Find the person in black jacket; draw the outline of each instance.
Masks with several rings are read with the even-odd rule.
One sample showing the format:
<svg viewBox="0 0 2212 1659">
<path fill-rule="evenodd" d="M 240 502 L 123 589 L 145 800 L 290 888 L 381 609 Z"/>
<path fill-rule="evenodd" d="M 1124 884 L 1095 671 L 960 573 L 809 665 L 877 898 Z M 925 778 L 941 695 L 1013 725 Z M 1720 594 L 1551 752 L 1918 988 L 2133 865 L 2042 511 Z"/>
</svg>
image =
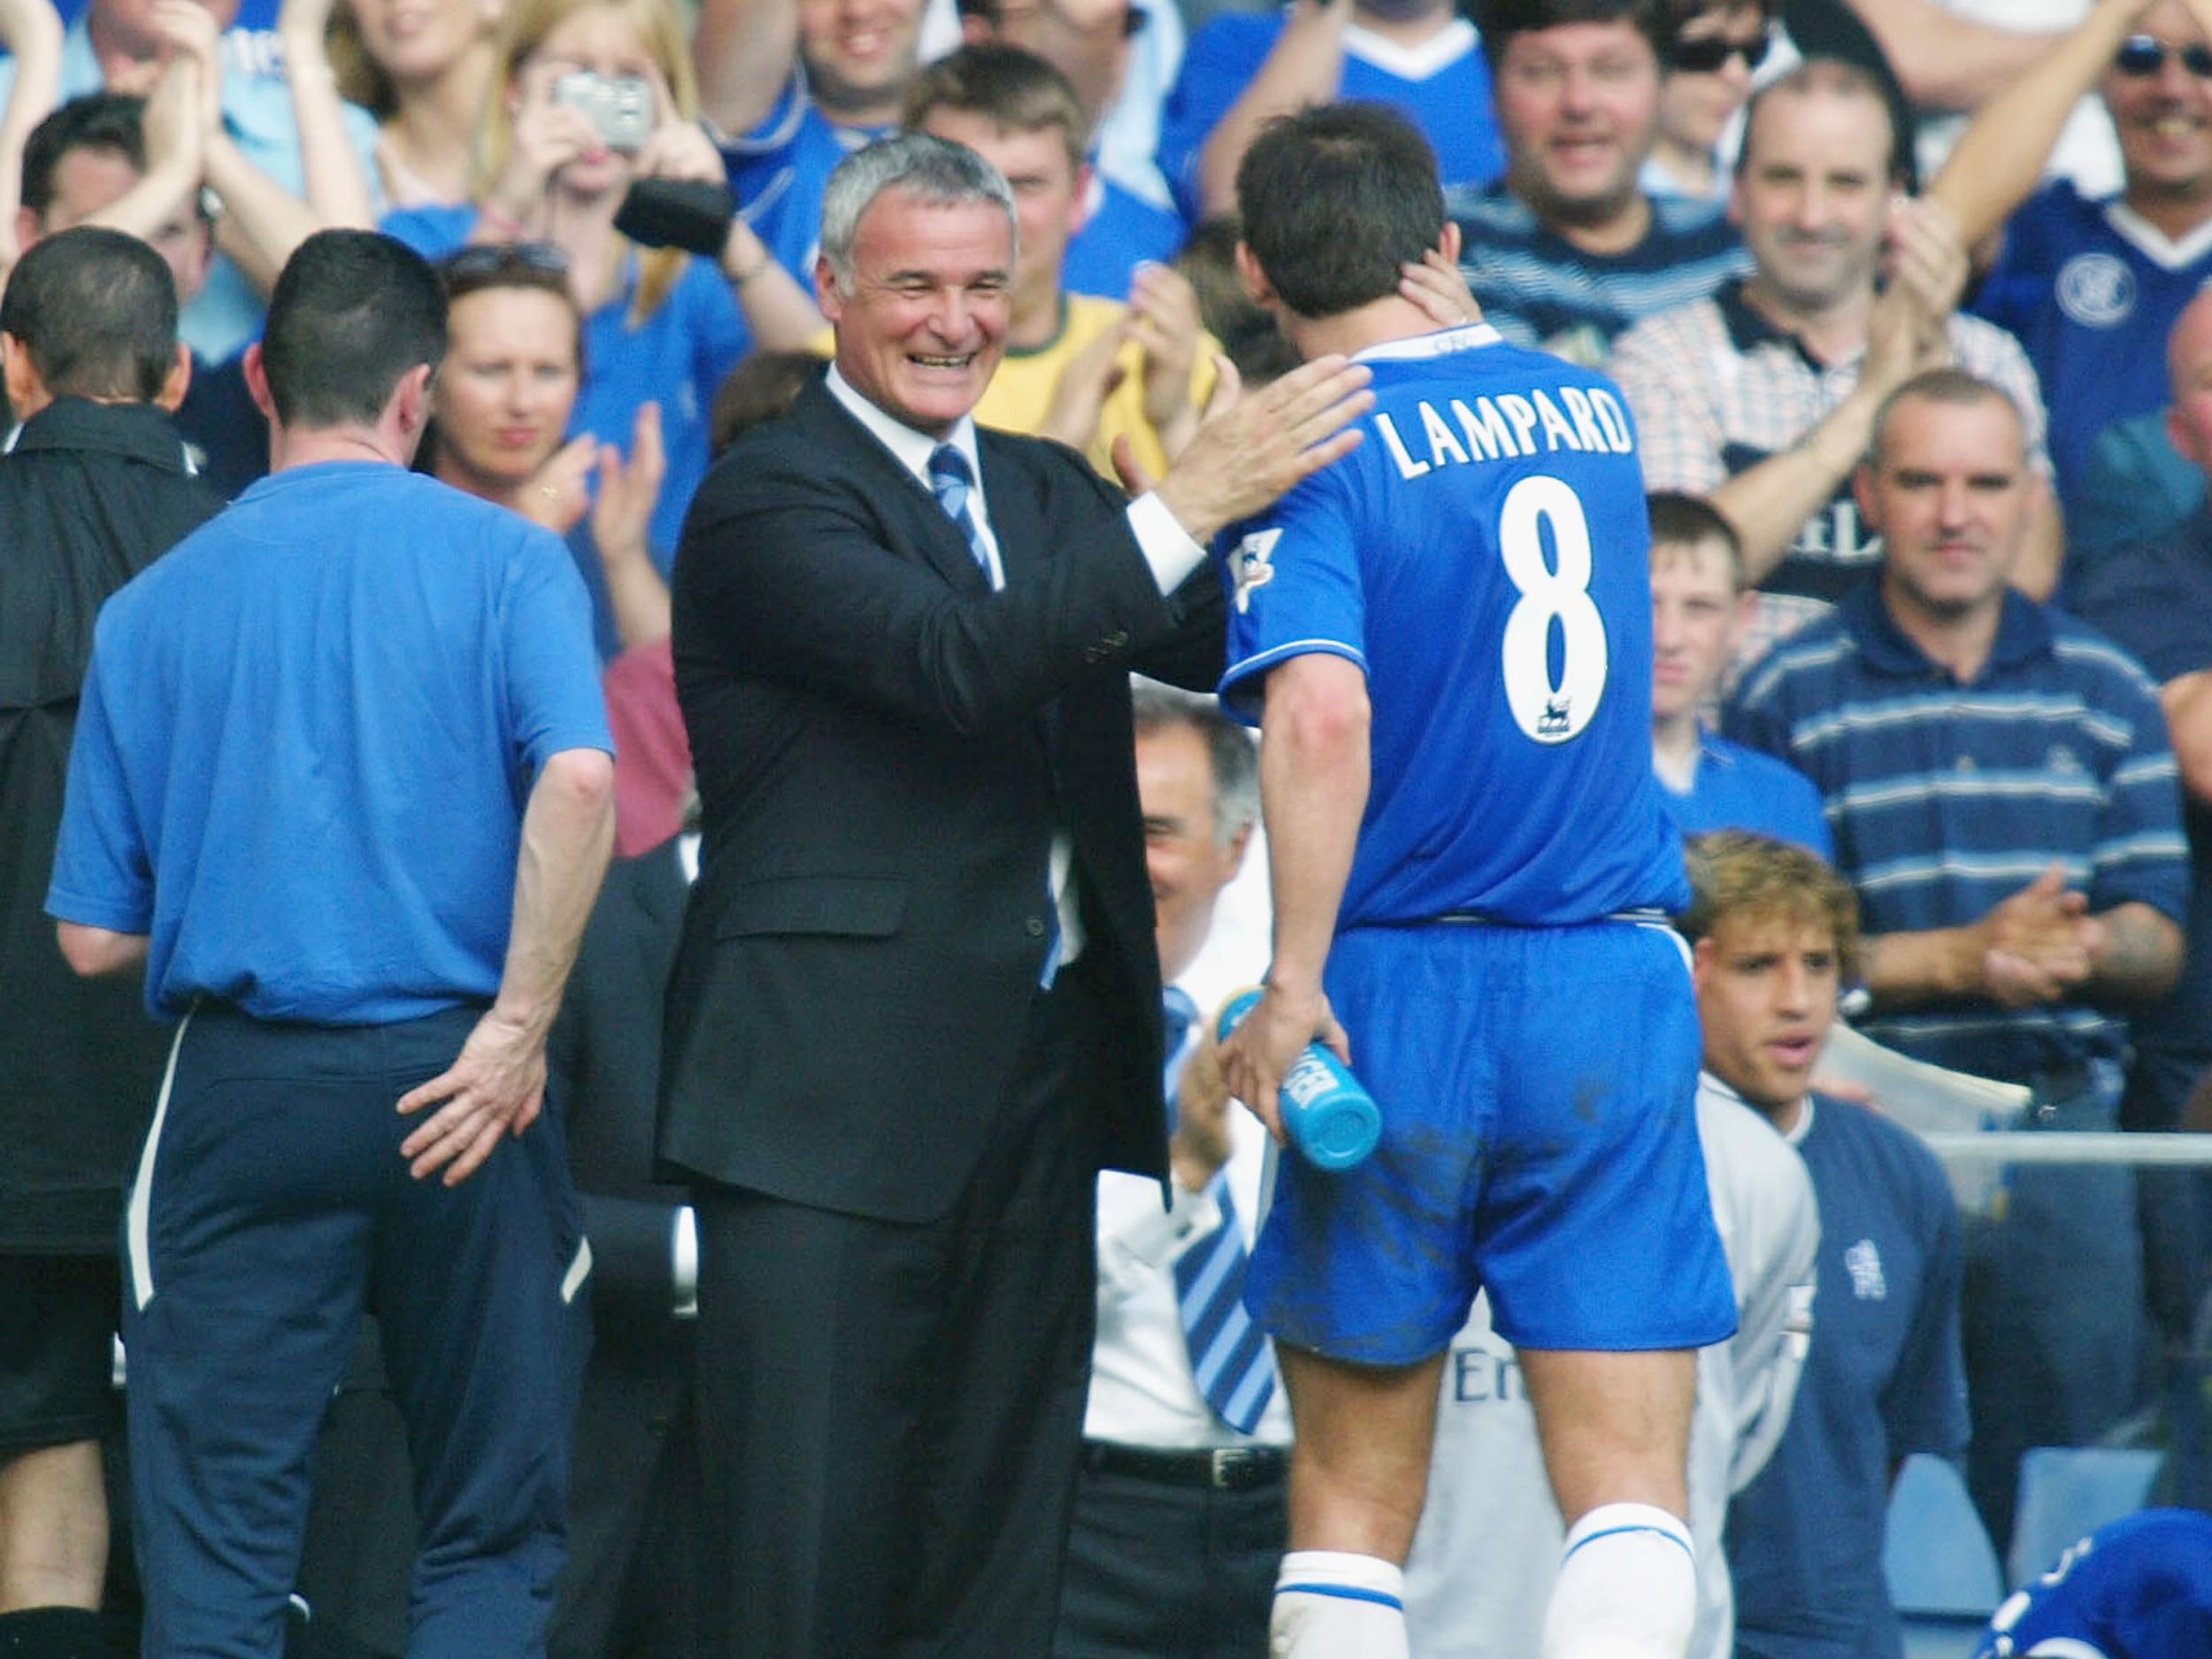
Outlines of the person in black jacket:
<svg viewBox="0 0 2212 1659">
<path fill-rule="evenodd" d="M 1079 1437 L 1093 1307 L 1093 1187 L 1101 1166 L 1165 1175 L 1160 981 L 1134 777 L 1128 669 L 1205 686 L 1221 664 L 1220 589 L 1199 544 L 1350 449 L 1367 372 L 1325 357 L 1244 400 L 1220 400 L 1166 477 L 1132 503 L 1060 445 L 979 430 L 968 415 L 1004 349 L 1014 251 L 1012 194 L 997 173 L 961 145 L 909 133 L 849 157 L 827 185 L 816 294 L 837 333 L 834 364 L 787 416 L 739 440 L 695 499 L 674 574 L 674 663 L 705 811 L 705 853 L 672 986 L 658 1149 L 666 1171 L 693 1177 L 701 1244 L 697 1371 L 706 1651 L 726 1655 L 1038 1654 L 1048 1650 Z"/>
<path fill-rule="evenodd" d="M 219 502 L 189 474 L 183 442 L 172 420 L 189 370 L 176 336 L 177 296 L 168 270 L 152 248 L 119 232 L 80 227 L 42 240 L 14 270 L 0 308 L 0 355 L 10 405 L 24 423 L 0 465 L 0 1137 L 9 1150 L 0 1160 L 0 1650 L 30 1659 L 98 1651 L 100 1597 L 110 1537 L 98 1442 L 112 1415 L 112 1342 L 119 1296 L 115 1249 L 122 1182 L 156 1096 L 167 1033 L 145 1019 L 134 983 L 79 979 L 64 961 L 42 910 L 79 695 L 102 602 L 216 511 Z"/>
</svg>

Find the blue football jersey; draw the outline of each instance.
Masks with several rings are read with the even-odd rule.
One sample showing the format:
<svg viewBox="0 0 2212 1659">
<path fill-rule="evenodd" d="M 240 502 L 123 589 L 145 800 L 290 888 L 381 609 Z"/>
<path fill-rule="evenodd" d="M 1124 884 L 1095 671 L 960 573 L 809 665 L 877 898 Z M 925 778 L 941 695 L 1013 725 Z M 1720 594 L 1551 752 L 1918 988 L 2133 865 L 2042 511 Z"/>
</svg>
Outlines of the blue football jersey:
<svg viewBox="0 0 2212 1659">
<path fill-rule="evenodd" d="M 1980 287 L 1971 309 L 2017 336 L 2036 372 L 2049 417 L 2048 442 L 2061 500 L 2070 519 L 2078 516 L 2096 440 L 2110 423 L 2163 408 L 2170 396 L 2163 343 L 2180 312 L 2212 277 L 2212 242 L 2200 231 L 2173 242 L 2116 201 L 2085 199 L 2070 181 L 2048 185 L 2022 205 L 2007 226 L 2004 253 Z"/>
<path fill-rule="evenodd" d="M 2154 1509 L 2109 1525 L 2070 1548 L 2051 1569 L 2032 1580 L 1999 1608 L 1974 1659 L 2200 1659 L 2212 1652 L 2212 1516 L 2195 1510 Z"/>
<path fill-rule="evenodd" d="M 1363 445 L 1229 536 L 1230 639 L 1223 697 L 1242 718 L 1257 720 L 1266 671 L 1294 655 L 1333 652 L 1363 667 L 1371 705 L 1371 785 L 1339 926 L 1410 924 L 1455 913 L 1528 926 L 1573 926 L 1630 910 L 1678 910 L 1688 902 L 1678 841 L 1652 773 L 1648 524 L 1633 431 L 1623 398 L 1603 376 L 1506 343 L 1485 324 L 1387 343 L 1360 355 L 1375 377 Z"/>
</svg>

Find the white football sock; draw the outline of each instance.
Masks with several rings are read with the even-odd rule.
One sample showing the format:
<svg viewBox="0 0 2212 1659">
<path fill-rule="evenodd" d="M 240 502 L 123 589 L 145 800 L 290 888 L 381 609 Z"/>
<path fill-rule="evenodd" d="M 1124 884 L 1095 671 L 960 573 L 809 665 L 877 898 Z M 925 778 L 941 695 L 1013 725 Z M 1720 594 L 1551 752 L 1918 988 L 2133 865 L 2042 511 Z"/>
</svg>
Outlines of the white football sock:
<svg viewBox="0 0 2212 1659">
<path fill-rule="evenodd" d="M 1342 1552 L 1307 1550 L 1288 1553 L 1283 1557 L 1272 1606 L 1270 1640 L 1271 1659 L 1409 1659 L 1402 1605 L 1402 1571 L 1398 1566 L 1377 1557 Z"/>
<path fill-rule="evenodd" d="M 1569 1533 L 1547 1613 L 1540 1651 L 1542 1659 L 1683 1659 L 1691 1639 L 1696 1611 L 1696 1578 L 1692 1544 L 1684 1522 L 1649 1504 L 1603 1504 L 1584 1516 Z"/>
</svg>

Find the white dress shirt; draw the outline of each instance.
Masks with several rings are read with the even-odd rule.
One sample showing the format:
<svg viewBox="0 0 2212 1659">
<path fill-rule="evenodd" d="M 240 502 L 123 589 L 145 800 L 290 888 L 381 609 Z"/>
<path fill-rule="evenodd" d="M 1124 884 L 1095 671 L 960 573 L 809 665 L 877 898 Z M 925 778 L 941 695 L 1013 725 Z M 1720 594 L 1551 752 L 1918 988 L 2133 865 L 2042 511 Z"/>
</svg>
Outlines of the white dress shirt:
<svg viewBox="0 0 2212 1659">
<path fill-rule="evenodd" d="M 987 488 L 972 417 L 964 416 L 943 438 L 935 437 L 898 421 L 851 386 L 833 363 L 825 377 L 828 392 L 936 499 L 930 478 L 930 460 L 940 444 L 950 443 L 967 461 L 973 481 L 967 507 L 985 553 L 986 573 L 995 592 L 1004 589 L 1004 565 L 988 514 Z M 1171 592 L 1205 558 L 1204 551 L 1152 492 L 1132 502 L 1126 511 L 1131 530 L 1163 595 Z M 1049 849 L 1049 879 L 1059 922 L 1058 964 L 1064 966 L 1079 956 L 1087 939 L 1071 880 L 1072 842 L 1064 830 L 1055 829 Z"/>
<path fill-rule="evenodd" d="M 1180 1313 L 1173 1265 L 1183 1250 L 1212 1233 L 1220 1223 L 1220 1210 L 1210 1194 L 1192 1194 L 1172 1182 L 1173 1209 L 1164 1210 L 1157 1181 L 1109 1171 L 1099 1177 L 1097 1333 L 1085 1426 L 1086 1438 L 1153 1448 L 1186 1449 L 1247 1445 L 1287 1446 L 1293 1435 L 1287 1402 L 1279 1379 L 1253 1435 L 1240 1434 L 1214 1413 L 1195 1384 Z M 1271 1147 L 1264 1129 L 1248 1110 L 1233 1100 L 1228 1106 L 1232 1154 L 1225 1167 L 1231 1198 L 1249 1250 Z M 1201 1022 L 1212 1019 L 1217 998 L 1201 995 L 1187 973 L 1179 983 L 1194 996 Z M 1256 981 L 1264 956 L 1248 962 L 1240 986 Z M 1187 1050 L 1200 1040 L 1196 1025 L 1186 1037 Z"/>
</svg>

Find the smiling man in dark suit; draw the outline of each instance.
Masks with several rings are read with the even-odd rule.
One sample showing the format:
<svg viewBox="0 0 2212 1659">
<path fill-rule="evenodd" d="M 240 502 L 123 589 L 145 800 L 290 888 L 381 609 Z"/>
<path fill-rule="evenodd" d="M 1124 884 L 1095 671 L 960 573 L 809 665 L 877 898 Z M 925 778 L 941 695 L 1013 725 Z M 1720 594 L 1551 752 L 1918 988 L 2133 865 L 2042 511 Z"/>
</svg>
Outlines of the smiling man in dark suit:
<svg viewBox="0 0 2212 1659">
<path fill-rule="evenodd" d="M 1078 1447 L 1092 1317 L 1093 1177 L 1101 1165 L 1164 1172 L 1159 979 L 1134 780 L 1127 670 L 1208 685 L 1220 668 L 1220 601 L 1200 544 L 1354 446 L 1366 371 L 1322 358 L 1247 399 L 1222 398 L 1170 474 L 1128 503 L 1059 446 L 978 431 L 967 415 L 1002 352 L 1014 251 L 1012 196 L 997 173 L 961 146 L 907 134 L 856 152 L 833 174 L 825 202 L 817 295 L 838 336 L 833 367 L 788 417 L 741 440 L 708 480 L 691 511 L 675 576 L 675 664 L 705 809 L 707 846 L 671 992 L 660 1156 L 695 1180 L 701 1250 L 698 1374 L 709 1651 L 734 1655 L 1025 1655 L 1048 1651 Z"/>
</svg>

